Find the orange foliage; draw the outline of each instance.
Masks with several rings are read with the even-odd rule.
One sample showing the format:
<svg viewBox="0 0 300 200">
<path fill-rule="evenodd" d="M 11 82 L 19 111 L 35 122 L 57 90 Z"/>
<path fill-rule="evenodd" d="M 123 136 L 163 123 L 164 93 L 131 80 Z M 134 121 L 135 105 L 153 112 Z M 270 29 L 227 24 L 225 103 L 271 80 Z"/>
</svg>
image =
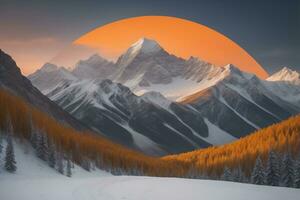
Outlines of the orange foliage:
<svg viewBox="0 0 300 200">
<path fill-rule="evenodd" d="M 257 156 L 260 155 L 265 162 L 269 152 L 271 149 L 280 153 L 291 151 L 293 155 L 298 154 L 300 149 L 300 115 L 298 115 L 282 122 L 260 130 L 250 135 L 229 144 L 207 148 L 177 155 L 172 155 L 162 158 L 165 160 L 172 160 L 181 161 L 193 166 L 201 172 L 213 176 L 220 176 L 223 172 L 225 166 L 233 169 L 239 167 L 248 175 L 249 175 L 255 163 Z"/>
</svg>

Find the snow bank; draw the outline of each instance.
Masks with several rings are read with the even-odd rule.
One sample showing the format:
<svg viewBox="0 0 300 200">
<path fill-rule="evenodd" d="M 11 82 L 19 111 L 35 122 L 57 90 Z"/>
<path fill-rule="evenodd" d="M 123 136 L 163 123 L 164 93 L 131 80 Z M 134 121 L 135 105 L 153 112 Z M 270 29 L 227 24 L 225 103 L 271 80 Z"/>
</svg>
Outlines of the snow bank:
<svg viewBox="0 0 300 200">
<path fill-rule="evenodd" d="M 245 184 L 217 181 L 170 178 L 146 177 L 124 176 L 113 176 L 105 172 L 99 170 L 91 172 L 87 172 L 77 166 L 74 167 L 72 179 L 61 175 L 34 156 L 30 149 L 24 149 L 15 145 L 15 149 L 18 169 L 14 175 L 1 170 L 0 175 L 0 199 L 3 200 L 56 200 L 58 199 L 67 200 L 130 200 L 197 200 L 201 199 L 208 200 L 213 200 L 226 199 L 235 200 L 239 199 L 244 200 L 280 200 L 284 199 L 289 200 L 299 199 L 300 193 L 300 189 L 295 189 Z M 4 158 L 2 153 L 1 158 Z"/>
</svg>

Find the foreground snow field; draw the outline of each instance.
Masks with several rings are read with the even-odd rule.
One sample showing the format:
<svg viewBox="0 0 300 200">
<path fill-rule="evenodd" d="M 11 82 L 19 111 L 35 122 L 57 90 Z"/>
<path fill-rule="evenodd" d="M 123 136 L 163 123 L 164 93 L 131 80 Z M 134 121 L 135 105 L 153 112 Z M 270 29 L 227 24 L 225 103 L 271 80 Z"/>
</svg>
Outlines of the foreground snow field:
<svg viewBox="0 0 300 200">
<path fill-rule="evenodd" d="M 218 181 L 171 178 L 144 177 L 126 176 L 113 176 L 108 173 L 98 170 L 91 172 L 87 172 L 76 166 L 73 172 L 73 177 L 69 178 L 58 173 L 33 156 L 32 152 L 28 148 L 24 154 L 24 150 L 15 145 L 15 149 L 18 168 L 16 174 L 10 174 L 1 170 L 0 173 L 0 200 L 55 200 L 59 199 L 64 200 L 125 200 L 123 199 L 132 200 L 182 200 L 201 200 L 199 199 L 210 200 L 227 199 L 234 200 L 238 199 L 245 200 L 283 200 L 294 200 L 299 199 L 300 193 L 300 189 L 294 189 L 277 187 L 261 186 Z M 4 158 L 2 153 L 1 158 Z"/>
</svg>

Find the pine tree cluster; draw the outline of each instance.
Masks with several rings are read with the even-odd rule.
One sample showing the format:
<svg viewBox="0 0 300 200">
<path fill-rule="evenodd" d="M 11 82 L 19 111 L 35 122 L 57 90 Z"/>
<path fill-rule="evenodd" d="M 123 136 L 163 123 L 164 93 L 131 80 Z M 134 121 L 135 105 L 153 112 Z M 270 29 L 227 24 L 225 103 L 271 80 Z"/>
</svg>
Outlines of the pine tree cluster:
<svg viewBox="0 0 300 200">
<path fill-rule="evenodd" d="M 72 175 L 72 161 L 64 155 L 64 152 L 58 148 L 57 147 L 52 141 L 48 139 L 47 135 L 41 130 L 33 126 L 32 125 L 31 132 L 31 139 L 30 141 L 33 148 L 35 149 L 37 157 L 46 162 L 47 162 L 50 167 L 56 169 L 59 173 L 64 174 L 69 177 L 73 176 Z"/>
<path fill-rule="evenodd" d="M 224 168 L 223 174 L 220 178 L 221 180 L 239 182 L 246 182 L 254 184 L 261 185 L 279 186 L 300 188 L 300 153 L 297 159 L 293 160 L 290 151 L 282 155 L 277 155 L 274 151 L 270 151 L 266 162 L 264 166 L 262 159 L 259 155 L 257 158 L 249 180 L 245 176 L 241 169 L 239 168 L 232 171 L 227 167 Z"/>
<path fill-rule="evenodd" d="M 17 163 L 15 157 L 13 142 L 13 132 L 14 132 L 12 124 L 10 120 L 6 120 L 6 128 L 5 130 L 1 130 L 0 135 L 0 154 L 2 153 L 3 149 L 3 138 L 6 137 L 6 143 L 4 159 L 4 166 L 5 170 L 11 173 L 14 173 L 17 169 Z"/>
<path fill-rule="evenodd" d="M 52 141 L 48 139 L 47 135 L 43 133 L 43 131 L 33 126 L 31 128 L 31 133 L 30 142 L 33 148 L 35 149 L 37 157 L 46 162 L 47 162 L 50 167 L 56 169 L 59 173 L 64 174 L 69 177 L 73 176 L 72 175 L 72 171 L 73 165 L 72 160 L 69 155 L 68 159 L 62 150 L 58 150 L 56 146 Z M 17 163 L 15 158 L 13 137 L 14 133 L 14 129 L 9 119 L 5 125 L 5 129 L 0 131 L 0 157 L 5 146 L 4 157 L 4 169 L 10 173 L 14 173 L 17 169 Z M 3 138 L 6 138 L 6 147 L 3 143 Z M 89 166 L 90 165 L 89 161 L 85 161 L 85 165 Z"/>
</svg>

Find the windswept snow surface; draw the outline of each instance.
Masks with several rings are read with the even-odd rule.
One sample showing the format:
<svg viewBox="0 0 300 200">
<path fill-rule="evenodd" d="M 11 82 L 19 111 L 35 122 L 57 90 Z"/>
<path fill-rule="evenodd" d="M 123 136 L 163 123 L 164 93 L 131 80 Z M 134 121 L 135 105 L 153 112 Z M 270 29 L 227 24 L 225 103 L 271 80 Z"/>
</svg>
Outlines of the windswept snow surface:
<svg viewBox="0 0 300 200">
<path fill-rule="evenodd" d="M 65 200 L 197 200 L 201 199 L 206 200 L 217 200 L 221 199 L 240 200 L 298 200 L 300 195 L 300 190 L 296 189 L 277 187 L 263 186 L 217 181 L 171 178 L 124 176 L 112 176 L 111 174 L 98 170 L 91 172 L 87 172 L 77 166 L 73 170 L 73 175 L 71 178 L 61 175 L 54 170 L 50 168 L 43 162 L 36 158 L 30 148 L 25 149 L 15 145 L 15 150 L 18 169 L 15 174 L 10 174 L 1 169 L 0 174 L 0 200 L 59 200 L 57 199 Z M 3 153 L 0 158 L 3 158 Z"/>
<path fill-rule="evenodd" d="M 166 97 L 168 99 L 174 101 L 180 101 L 184 99 L 185 97 L 190 95 L 198 91 L 199 91 L 203 90 L 212 86 L 222 79 L 224 77 L 215 77 L 210 80 L 203 80 L 199 82 L 189 79 L 185 79 L 180 77 L 176 77 L 172 79 L 172 84 L 151 84 L 147 87 L 143 87 L 139 86 L 132 88 L 132 90 L 136 95 L 140 96 L 148 92 L 155 91 L 160 93 Z M 132 84 L 125 83 L 126 86 L 130 87 Z"/>
</svg>

